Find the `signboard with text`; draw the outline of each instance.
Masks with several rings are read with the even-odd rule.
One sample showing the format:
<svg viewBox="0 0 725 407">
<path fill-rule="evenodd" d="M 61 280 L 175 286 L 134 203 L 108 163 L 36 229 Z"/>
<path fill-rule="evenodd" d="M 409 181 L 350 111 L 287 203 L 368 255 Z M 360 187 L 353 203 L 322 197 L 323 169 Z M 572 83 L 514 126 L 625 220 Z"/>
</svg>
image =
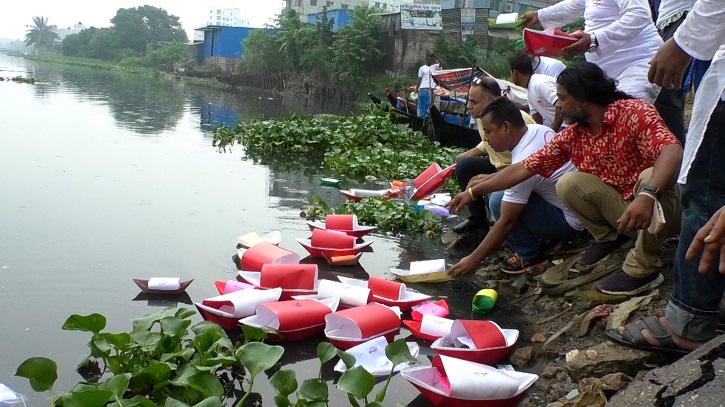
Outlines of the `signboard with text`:
<svg viewBox="0 0 725 407">
<path fill-rule="evenodd" d="M 475 33 L 475 27 L 476 9 L 460 9 L 461 17 L 461 33 L 462 37 L 466 37 Z"/>
<path fill-rule="evenodd" d="M 442 30 L 442 18 L 440 2 L 432 2 L 401 3 L 400 7 L 401 25 L 401 29 L 416 30 Z"/>
</svg>

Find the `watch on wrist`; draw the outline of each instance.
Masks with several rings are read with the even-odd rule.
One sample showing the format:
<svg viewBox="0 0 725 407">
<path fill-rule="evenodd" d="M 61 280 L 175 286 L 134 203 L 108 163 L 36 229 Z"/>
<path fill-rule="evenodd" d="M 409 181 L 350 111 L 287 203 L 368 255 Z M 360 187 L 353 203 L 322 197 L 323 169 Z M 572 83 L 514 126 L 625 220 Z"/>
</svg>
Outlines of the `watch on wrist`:
<svg viewBox="0 0 725 407">
<path fill-rule="evenodd" d="M 649 192 L 653 194 L 658 198 L 659 198 L 661 192 L 659 188 L 655 186 L 649 184 L 645 184 L 642 186 L 642 190 Z"/>
<path fill-rule="evenodd" d="M 598 46 L 595 33 L 590 33 L 590 41 L 591 39 L 590 45 L 587 51 L 588 53 L 592 53 L 597 52 Z"/>
</svg>

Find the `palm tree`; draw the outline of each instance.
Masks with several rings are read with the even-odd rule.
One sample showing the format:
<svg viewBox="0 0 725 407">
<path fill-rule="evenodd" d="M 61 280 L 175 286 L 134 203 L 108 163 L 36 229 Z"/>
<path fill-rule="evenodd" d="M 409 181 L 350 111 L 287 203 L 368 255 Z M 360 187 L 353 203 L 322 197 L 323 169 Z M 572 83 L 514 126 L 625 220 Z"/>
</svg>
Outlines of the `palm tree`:
<svg viewBox="0 0 725 407">
<path fill-rule="evenodd" d="M 52 49 L 56 42 L 59 38 L 58 34 L 54 31 L 54 27 L 48 25 L 48 19 L 44 17 L 33 16 L 33 25 L 28 25 L 25 37 L 25 42 L 26 46 L 32 46 L 33 52 L 36 53 L 45 49 Z"/>
</svg>

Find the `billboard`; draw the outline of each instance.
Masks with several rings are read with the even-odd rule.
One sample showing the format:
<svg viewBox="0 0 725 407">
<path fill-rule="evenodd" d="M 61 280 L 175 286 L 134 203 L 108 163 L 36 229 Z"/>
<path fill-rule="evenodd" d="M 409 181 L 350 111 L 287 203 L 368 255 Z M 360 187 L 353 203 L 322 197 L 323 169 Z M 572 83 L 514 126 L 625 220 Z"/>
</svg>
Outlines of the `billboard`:
<svg viewBox="0 0 725 407">
<path fill-rule="evenodd" d="M 440 0 L 436 1 L 428 1 L 404 2 L 400 4 L 401 29 L 416 30 L 442 30 L 442 21 Z"/>
</svg>

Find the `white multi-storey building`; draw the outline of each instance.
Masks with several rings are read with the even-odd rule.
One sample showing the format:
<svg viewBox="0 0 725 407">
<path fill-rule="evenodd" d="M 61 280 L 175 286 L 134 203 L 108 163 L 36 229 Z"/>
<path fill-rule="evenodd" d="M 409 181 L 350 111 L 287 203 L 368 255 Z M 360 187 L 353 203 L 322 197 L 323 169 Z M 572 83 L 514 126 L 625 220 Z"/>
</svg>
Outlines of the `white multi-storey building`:
<svg viewBox="0 0 725 407">
<path fill-rule="evenodd" d="M 244 27 L 248 27 L 250 24 L 248 18 L 242 18 L 240 8 L 209 8 L 209 11 L 207 21 L 207 26 L 221 26 Z"/>
</svg>

